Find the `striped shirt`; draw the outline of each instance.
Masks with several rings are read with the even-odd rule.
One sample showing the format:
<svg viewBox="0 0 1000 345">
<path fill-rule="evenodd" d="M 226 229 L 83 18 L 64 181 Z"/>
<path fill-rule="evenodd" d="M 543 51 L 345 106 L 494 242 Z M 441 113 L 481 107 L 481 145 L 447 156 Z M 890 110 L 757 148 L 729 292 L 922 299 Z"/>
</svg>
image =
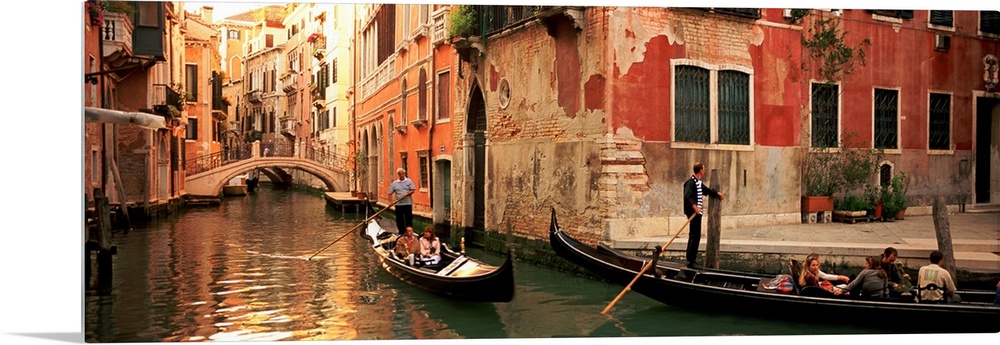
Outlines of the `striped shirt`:
<svg viewBox="0 0 1000 345">
<path fill-rule="evenodd" d="M 698 213 L 703 215 L 703 198 L 702 185 L 702 181 L 697 179 L 693 174 L 691 178 L 695 181 L 695 183 L 697 194 L 697 205 L 701 210 L 702 211 Z"/>
</svg>

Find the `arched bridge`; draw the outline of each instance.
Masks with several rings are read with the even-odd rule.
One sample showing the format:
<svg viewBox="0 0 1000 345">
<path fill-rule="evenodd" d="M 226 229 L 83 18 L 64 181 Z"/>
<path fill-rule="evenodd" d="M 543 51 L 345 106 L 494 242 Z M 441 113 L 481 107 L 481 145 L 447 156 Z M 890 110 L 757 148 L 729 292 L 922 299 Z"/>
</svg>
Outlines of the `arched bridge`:
<svg viewBox="0 0 1000 345">
<path fill-rule="evenodd" d="M 258 168 L 273 181 L 284 173 L 282 169 L 297 169 L 313 175 L 324 183 L 328 191 L 349 191 L 349 173 L 344 158 L 331 154 L 302 154 L 300 150 L 293 150 L 290 147 L 276 147 L 272 145 L 264 145 L 257 142 L 237 149 L 204 156 L 187 161 L 186 172 L 185 189 L 189 195 L 202 196 L 218 196 L 224 186 L 230 179 Z M 299 154 L 291 154 L 295 151 Z"/>
</svg>

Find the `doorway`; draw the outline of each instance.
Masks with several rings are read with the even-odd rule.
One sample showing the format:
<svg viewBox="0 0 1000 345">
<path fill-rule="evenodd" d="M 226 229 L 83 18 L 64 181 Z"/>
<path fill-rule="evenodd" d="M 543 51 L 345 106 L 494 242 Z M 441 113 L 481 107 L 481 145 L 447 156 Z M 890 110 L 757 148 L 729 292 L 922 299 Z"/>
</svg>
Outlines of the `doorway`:
<svg viewBox="0 0 1000 345">
<path fill-rule="evenodd" d="M 473 135 L 473 227 L 479 229 L 485 229 L 485 206 L 486 142 L 486 135 L 487 123 L 484 97 L 477 83 L 473 83 L 473 89 L 470 96 L 467 127 L 467 132 Z"/>
<path fill-rule="evenodd" d="M 998 162 L 995 152 L 998 144 L 995 138 L 999 135 L 995 132 L 1000 124 L 1000 99 L 995 98 L 977 97 L 976 102 L 975 166 L 975 204 L 988 204 L 1000 201 L 993 197 L 993 194 L 1000 194 L 997 190 L 998 186 L 993 183 L 1000 173 L 997 168 Z"/>
</svg>

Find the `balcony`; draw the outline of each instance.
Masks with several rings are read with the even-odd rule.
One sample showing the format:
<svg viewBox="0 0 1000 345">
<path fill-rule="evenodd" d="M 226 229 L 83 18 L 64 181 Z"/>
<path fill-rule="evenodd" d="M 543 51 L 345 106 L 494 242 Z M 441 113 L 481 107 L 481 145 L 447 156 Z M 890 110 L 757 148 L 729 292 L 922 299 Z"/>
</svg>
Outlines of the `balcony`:
<svg viewBox="0 0 1000 345">
<path fill-rule="evenodd" d="M 247 92 L 246 97 L 249 102 L 258 104 L 262 102 L 262 94 L 261 90 L 254 90 Z"/>
<path fill-rule="evenodd" d="M 169 86 L 164 84 L 154 84 L 153 87 L 152 100 L 153 110 L 158 114 L 167 117 L 179 117 L 184 107 L 181 95 Z"/>
<path fill-rule="evenodd" d="M 297 121 L 293 118 L 289 116 L 286 116 L 279 119 L 280 123 L 280 130 L 281 134 L 290 137 L 296 137 L 296 129 Z"/>
<path fill-rule="evenodd" d="M 282 90 L 287 94 L 292 94 L 298 92 L 298 74 L 294 72 L 288 73 L 287 72 L 281 76 L 280 80 L 282 84 Z"/>
<path fill-rule="evenodd" d="M 308 40 L 311 44 L 313 55 L 316 59 L 321 60 L 325 57 L 327 45 L 326 42 L 326 37 L 317 33 L 315 33 L 309 36 Z"/>
<path fill-rule="evenodd" d="M 448 32 L 450 8 L 446 6 L 434 12 L 432 16 L 432 21 L 431 40 L 432 44 L 437 45 L 445 43 L 448 38 Z"/>
<path fill-rule="evenodd" d="M 130 18 L 126 14 L 115 12 L 104 12 L 104 25 L 100 28 L 103 41 L 104 58 L 121 51 L 125 56 L 133 56 L 132 45 L 132 39 L 133 27 Z"/>
</svg>

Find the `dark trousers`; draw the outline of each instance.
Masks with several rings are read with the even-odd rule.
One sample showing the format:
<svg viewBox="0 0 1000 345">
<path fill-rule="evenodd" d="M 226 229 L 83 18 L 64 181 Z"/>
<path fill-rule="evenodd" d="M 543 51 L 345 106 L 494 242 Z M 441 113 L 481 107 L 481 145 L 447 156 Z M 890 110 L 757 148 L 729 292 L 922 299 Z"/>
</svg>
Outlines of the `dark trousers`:
<svg viewBox="0 0 1000 345">
<path fill-rule="evenodd" d="M 395 205 L 395 211 L 397 228 L 400 234 L 404 234 L 407 226 L 413 226 L 412 215 L 412 205 Z"/>
<path fill-rule="evenodd" d="M 689 225 L 689 235 L 686 253 L 686 259 L 688 263 L 695 263 L 697 258 L 701 233 L 701 226 L 702 214 L 694 215 Z"/>
</svg>

